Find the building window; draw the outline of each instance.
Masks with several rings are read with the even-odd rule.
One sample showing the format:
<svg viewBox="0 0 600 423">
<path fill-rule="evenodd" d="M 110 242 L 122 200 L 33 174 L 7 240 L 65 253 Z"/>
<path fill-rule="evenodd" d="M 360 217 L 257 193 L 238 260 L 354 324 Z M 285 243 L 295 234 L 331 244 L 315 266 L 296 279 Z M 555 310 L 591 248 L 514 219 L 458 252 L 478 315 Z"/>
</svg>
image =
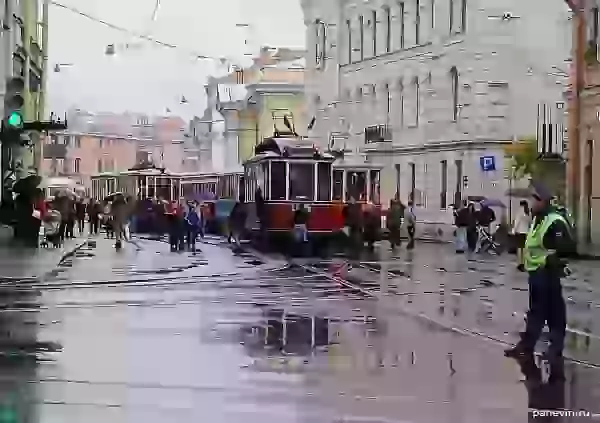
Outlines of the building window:
<svg viewBox="0 0 600 423">
<path fill-rule="evenodd" d="M 101 139 L 100 137 L 98 141 L 99 147 L 99 148 L 103 148 L 104 144 L 102 137 Z"/>
<path fill-rule="evenodd" d="M 597 6 L 591 9 L 591 24 L 589 27 L 590 31 L 588 43 L 590 49 L 594 49 L 595 52 L 597 49 L 600 33 L 600 28 L 599 30 L 600 22 L 600 10 Z"/>
<path fill-rule="evenodd" d="M 467 29 L 467 0 L 461 0 L 461 26 L 460 31 L 461 33 L 465 33 Z"/>
<path fill-rule="evenodd" d="M 373 57 L 377 56 L 377 11 L 373 9 L 372 14 L 372 47 Z"/>
<path fill-rule="evenodd" d="M 320 65 L 321 61 L 321 46 L 320 39 L 321 35 L 320 30 L 320 21 L 318 18 L 315 22 L 315 27 L 314 25 L 315 33 L 315 63 L 316 65 Z"/>
<path fill-rule="evenodd" d="M 416 45 L 420 45 L 420 27 L 421 23 L 420 4 L 420 0 L 416 0 L 415 3 L 416 7 L 415 22 L 415 43 Z"/>
<path fill-rule="evenodd" d="M 431 29 L 434 29 L 435 27 L 435 0 L 430 0 L 430 21 Z"/>
<path fill-rule="evenodd" d="M 460 205 L 462 202 L 462 197 L 463 177 L 464 179 L 463 172 L 463 160 L 455 160 L 456 182 L 454 200 L 454 205 Z"/>
<path fill-rule="evenodd" d="M 98 173 L 102 173 L 103 171 L 103 164 L 102 159 L 99 159 L 97 162 L 97 171 Z"/>
<path fill-rule="evenodd" d="M 74 173 L 79 174 L 80 172 L 81 160 L 80 158 L 76 158 L 74 161 Z"/>
<path fill-rule="evenodd" d="M 360 60 L 364 60 L 364 17 L 360 15 L 359 20 L 359 42 Z"/>
<path fill-rule="evenodd" d="M 454 14 L 454 0 L 449 0 L 449 33 L 452 34 L 454 33 L 454 28 L 455 22 L 454 24 L 455 19 Z"/>
<path fill-rule="evenodd" d="M 455 123 L 458 119 L 459 113 L 459 105 L 458 101 L 459 89 L 459 77 L 458 73 L 457 68 L 453 66 L 450 71 L 451 84 L 452 92 L 452 118 Z"/>
<path fill-rule="evenodd" d="M 81 148 L 81 137 L 77 136 L 75 137 L 74 138 L 74 143 L 76 148 Z"/>
<path fill-rule="evenodd" d="M 323 65 L 325 61 L 326 51 L 326 28 L 325 23 L 318 19 L 315 22 L 315 34 L 316 40 L 315 45 L 316 59 L 315 61 L 316 65 Z"/>
<path fill-rule="evenodd" d="M 410 192 L 409 201 L 412 201 L 413 205 L 416 205 L 416 197 L 415 199 L 416 193 L 416 167 L 415 163 L 409 163 L 410 172 L 411 176 L 411 181 Z"/>
<path fill-rule="evenodd" d="M 70 147 L 71 145 L 71 137 L 69 135 L 65 135 L 63 138 L 63 143 L 66 147 Z"/>
<path fill-rule="evenodd" d="M 401 179 L 401 169 L 400 164 L 395 164 L 396 182 L 396 186 L 395 199 L 399 200 L 400 199 Z"/>
<path fill-rule="evenodd" d="M 402 82 L 400 82 L 399 85 L 399 110 L 400 126 L 404 128 L 404 87 Z"/>
<path fill-rule="evenodd" d="M 405 5 L 402 1 L 399 5 L 399 9 L 400 29 L 400 48 L 403 49 L 405 48 Z"/>
<path fill-rule="evenodd" d="M 447 180 L 448 164 L 446 160 L 442 160 L 440 163 L 441 167 L 441 180 L 440 203 L 440 209 L 447 209 L 447 186 L 448 182 Z"/>
<path fill-rule="evenodd" d="M 352 41 L 352 29 L 351 22 L 352 21 L 348 20 L 346 21 L 347 31 L 348 52 L 348 63 L 352 63 L 352 54 L 353 50 Z"/>
<path fill-rule="evenodd" d="M 415 100 L 415 126 L 419 126 L 420 118 L 420 83 L 417 76 L 414 80 L 413 82 L 414 86 L 415 97 L 414 102 Z"/>
<path fill-rule="evenodd" d="M 390 88 L 388 84 L 385 85 L 386 103 L 386 126 L 389 126 L 390 122 L 390 118 L 392 102 L 392 97 Z"/>
<path fill-rule="evenodd" d="M 386 53 L 390 53 L 392 48 L 392 21 L 391 10 L 388 6 L 384 8 L 386 20 L 385 34 L 386 38 L 386 45 L 385 49 Z"/>
</svg>

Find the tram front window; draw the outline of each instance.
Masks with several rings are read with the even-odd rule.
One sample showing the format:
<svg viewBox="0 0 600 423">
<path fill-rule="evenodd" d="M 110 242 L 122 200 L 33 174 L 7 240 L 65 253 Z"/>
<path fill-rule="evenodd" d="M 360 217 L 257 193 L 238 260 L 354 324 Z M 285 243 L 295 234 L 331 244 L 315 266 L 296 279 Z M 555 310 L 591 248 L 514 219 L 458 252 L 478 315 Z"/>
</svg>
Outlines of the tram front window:
<svg viewBox="0 0 600 423">
<path fill-rule="evenodd" d="M 317 163 L 318 184 L 317 201 L 329 201 L 331 198 L 331 169 L 332 165 L 329 163 Z"/>
<path fill-rule="evenodd" d="M 312 201 L 314 198 L 314 164 L 310 163 L 290 163 L 290 193 L 289 200 L 307 200 Z"/>
<path fill-rule="evenodd" d="M 286 182 L 287 178 L 286 169 L 286 163 L 281 161 L 272 161 L 271 164 L 271 200 L 286 200 Z"/>
<path fill-rule="evenodd" d="M 366 172 L 348 172 L 347 175 L 346 187 L 347 185 L 346 194 L 346 201 L 348 201 L 352 198 L 359 201 L 366 201 L 367 185 L 367 177 Z"/>
</svg>

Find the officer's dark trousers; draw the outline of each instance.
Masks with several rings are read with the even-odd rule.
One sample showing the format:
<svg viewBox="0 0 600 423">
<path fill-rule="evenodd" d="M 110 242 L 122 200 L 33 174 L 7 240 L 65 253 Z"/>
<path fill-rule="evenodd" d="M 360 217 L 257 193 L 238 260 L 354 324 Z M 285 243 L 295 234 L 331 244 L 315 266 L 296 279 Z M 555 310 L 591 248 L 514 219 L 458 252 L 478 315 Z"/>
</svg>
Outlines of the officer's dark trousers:
<svg viewBox="0 0 600 423">
<path fill-rule="evenodd" d="M 529 274 L 529 309 L 526 320 L 526 329 L 522 336 L 521 345 L 529 350 L 533 350 L 537 341 L 541 334 L 544 326 L 547 322 L 549 329 L 549 336 L 550 346 L 548 351 L 549 357 L 561 357 L 564 345 L 564 340 L 566 328 L 566 308 L 559 276 L 557 272 L 543 268 Z"/>
</svg>

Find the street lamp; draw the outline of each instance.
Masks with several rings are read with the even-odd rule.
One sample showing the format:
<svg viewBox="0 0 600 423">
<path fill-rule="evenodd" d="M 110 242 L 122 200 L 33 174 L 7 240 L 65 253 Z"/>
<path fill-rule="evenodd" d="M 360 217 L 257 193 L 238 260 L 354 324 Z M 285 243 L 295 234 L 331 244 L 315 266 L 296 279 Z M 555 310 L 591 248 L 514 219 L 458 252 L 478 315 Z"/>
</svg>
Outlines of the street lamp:
<svg viewBox="0 0 600 423">
<path fill-rule="evenodd" d="M 72 63 L 58 63 L 54 65 L 54 72 L 57 73 L 61 72 L 62 68 L 74 66 L 73 65 Z"/>
</svg>

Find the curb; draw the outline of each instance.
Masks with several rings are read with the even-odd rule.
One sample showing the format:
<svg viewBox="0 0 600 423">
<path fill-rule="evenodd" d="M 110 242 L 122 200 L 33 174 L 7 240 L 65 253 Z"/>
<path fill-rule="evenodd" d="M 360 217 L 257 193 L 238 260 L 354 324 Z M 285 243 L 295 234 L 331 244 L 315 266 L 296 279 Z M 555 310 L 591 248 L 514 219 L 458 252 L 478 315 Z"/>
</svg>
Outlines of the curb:
<svg viewBox="0 0 600 423">
<path fill-rule="evenodd" d="M 42 272 L 38 275 L 34 276 L 14 277 L 8 277 L 0 276 L 0 283 L 29 282 L 37 281 L 42 280 L 50 276 L 57 271 L 60 266 L 64 264 L 65 261 L 74 255 L 81 249 L 87 245 L 90 239 L 87 239 L 83 241 L 78 243 L 71 248 L 62 253 L 59 259 L 56 264 L 52 266 L 49 270 Z"/>
</svg>

